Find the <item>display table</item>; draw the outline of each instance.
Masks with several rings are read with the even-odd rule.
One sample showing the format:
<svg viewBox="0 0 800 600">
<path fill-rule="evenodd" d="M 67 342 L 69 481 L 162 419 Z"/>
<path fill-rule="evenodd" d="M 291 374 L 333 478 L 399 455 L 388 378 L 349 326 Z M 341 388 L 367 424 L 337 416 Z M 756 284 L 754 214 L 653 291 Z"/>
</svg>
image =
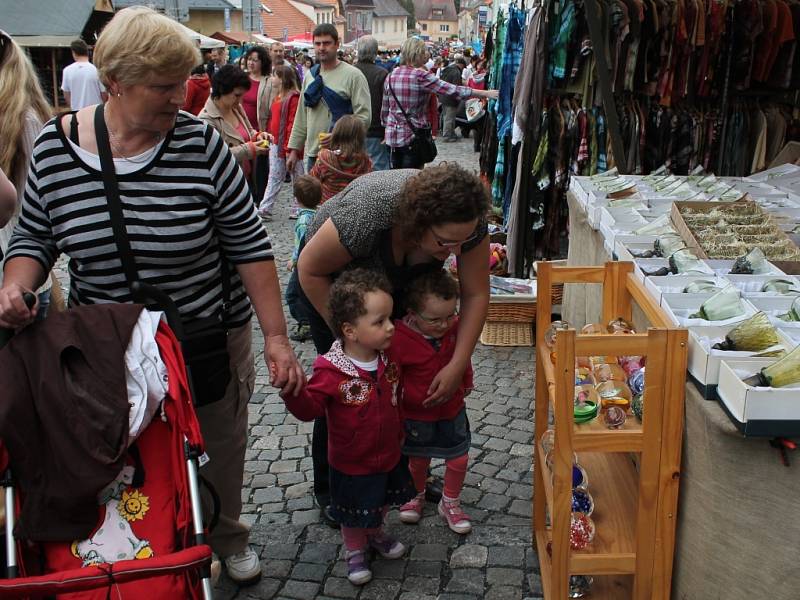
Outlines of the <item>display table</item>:
<svg viewBox="0 0 800 600">
<path fill-rule="evenodd" d="M 686 389 L 682 473 L 673 575 L 672 597 L 678 600 L 708 600 L 720 598 L 727 600 L 797 600 L 800 596 L 800 563 L 796 555 L 800 537 L 800 450 L 790 457 L 793 462 L 789 469 L 782 465 L 777 451 L 771 448 L 765 439 L 743 438 L 728 419 L 717 402 L 704 400 L 692 383 L 687 383 Z M 569 193 L 569 243 L 568 265 L 600 265 L 611 258 L 604 248 L 602 234 L 590 228 L 584 210 Z M 600 286 L 567 284 L 564 291 L 563 316 L 577 330 L 586 323 L 598 321 L 602 300 Z"/>
</svg>

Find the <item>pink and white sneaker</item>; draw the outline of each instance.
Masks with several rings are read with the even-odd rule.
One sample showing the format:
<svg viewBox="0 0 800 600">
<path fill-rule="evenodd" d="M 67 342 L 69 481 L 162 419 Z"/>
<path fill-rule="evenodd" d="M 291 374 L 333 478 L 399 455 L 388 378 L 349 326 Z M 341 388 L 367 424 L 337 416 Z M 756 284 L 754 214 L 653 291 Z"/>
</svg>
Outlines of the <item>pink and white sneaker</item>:
<svg viewBox="0 0 800 600">
<path fill-rule="evenodd" d="M 469 516 L 462 510 L 460 503 L 460 499 L 450 499 L 443 496 L 438 505 L 438 514 L 443 517 L 447 523 L 449 528 L 456 533 L 461 534 L 467 534 L 471 531 L 472 527 Z"/>
<path fill-rule="evenodd" d="M 425 497 L 424 492 L 420 493 L 411 500 L 400 507 L 399 517 L 402 522 L 408 524 L 415 524 L 419 522 L 422 516 Z"/>
</svg>

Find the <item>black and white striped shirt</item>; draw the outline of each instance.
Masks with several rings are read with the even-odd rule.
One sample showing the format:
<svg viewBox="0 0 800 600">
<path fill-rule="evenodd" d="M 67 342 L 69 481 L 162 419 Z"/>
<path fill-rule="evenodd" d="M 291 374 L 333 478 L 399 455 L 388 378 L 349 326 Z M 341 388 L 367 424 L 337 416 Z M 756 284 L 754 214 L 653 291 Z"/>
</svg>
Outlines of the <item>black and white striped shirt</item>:
<svg viewBox="0 0 800 600">
<path fill-rule="evenodd" d="M 174 300 L 184 320 L 211 316 L 221 306 L 220 247 L 229 263 L 240 264 L 272 259 L 272 248 L 267 235 L 258 219 L 245 177 L 218 132 L 183 111 L 154 158 L 135 172 L 117 175 L 127 231 L 140 279 L 158 287 Z M 112 230 L 101 173 L 80 159 L 66 137 L 59 118 L 48 122 L 36 140 L 20 218 L 9 246 L 8 258 L 27 256 L 40 262 L 49 273 L 60 253 L 68 255 L 71 281 L 70 305 L 132 301 Z M 231 308 L 229 325 L 233 327 L 246 323 L 251 315 L 250 303 L 238 274 L 231 268 Z"/>
</svg>

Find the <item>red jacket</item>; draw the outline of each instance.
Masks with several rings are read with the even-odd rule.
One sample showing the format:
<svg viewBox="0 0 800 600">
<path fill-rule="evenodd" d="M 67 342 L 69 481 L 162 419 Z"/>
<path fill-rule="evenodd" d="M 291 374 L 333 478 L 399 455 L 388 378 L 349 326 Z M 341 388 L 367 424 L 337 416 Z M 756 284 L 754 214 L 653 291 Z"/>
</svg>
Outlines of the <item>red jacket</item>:
<svg viewBox="0 0 800 600">
<path fill-rule="evenodd" d="M 187 84 L 187 91 L 185 100 L 182 109 L 196 116 L 201 112 L 210 94 L 210 81 L 207 75 L 201 76 L 193 76 L 188 79 Z"/>
<path fill-rule="evenodd" d="M 299 420 L 307 421 L 326 416 L 328 421 L 328 458 L 331 465 L 338 470 L 349 475 L 365 475 L 388 472 L 394 468 L 400 459 L 403 436 L 402 418 L 398 398 L 399 368 L 380 354 L 377 383 L 370 374 L 356 367 L 343 352 L 340 341 L 335 341 L 329 352 L 314 361 L 313 374 L 307 386 L 298 396 L 284 397 L 287 408 Z"/>
<path fill-rule="evenodd" d="M 279 157 L 283 158 L 287 157 L 289 153 L 288 144 L 293 127 L 298 105 L 300 100 L 300 93 L 294 93 L 286 99 L 276 100 L 272 105 L 270 111 L 270 120 L 268 124 L 268 132 L 274 137 L 274 143 L 278 144 L 281 137 L 282 116 L 286 122 L 283 124 L 283 142 L 279 150 Z M 288 102 L 287 111 L 282 110 L 284 102 Z M 302 148 L 298 153 L 302 159 Z"/>
<path fill-rule="evenodd" d="M 440 347 L 437 351 L 430 342 L 420 333 L 412 329 L 401 320 L 396 320 L 391 349 L 392 355 L 398 363 L 403 375 L 402 380 L 403 418 L 429 422 L 454 418 L 464 406 L 465 392 L 473 388 L 473 371 L 471 363 L 465 371 L 462 383 L 454 393 L 450 400 L 443 404 L 432 408 L 423 407 L 422 403 L 428 396 L 428 388 L 439 371 L 451 361 L 455 350 L 458 328 L 457 321 L 442 338 Z"/>
</svg>

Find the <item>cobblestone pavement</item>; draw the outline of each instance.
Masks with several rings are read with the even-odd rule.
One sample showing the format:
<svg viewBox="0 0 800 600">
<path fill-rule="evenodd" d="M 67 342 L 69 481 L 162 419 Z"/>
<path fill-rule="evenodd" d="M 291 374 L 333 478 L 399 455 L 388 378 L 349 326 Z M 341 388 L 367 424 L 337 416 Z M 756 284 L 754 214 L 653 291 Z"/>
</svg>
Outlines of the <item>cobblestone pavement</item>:
<svg viewBox="0 0 800 600">
<path fill-rule="evenodd" d="M 374 580 L 359 589 L 347 582 L 339 532 L 321 523 L 312 496 L 311 423 L 300 422 L 288 413 L 275 390 L 269 386 L 267 370 L 263 360 L 263 338 L 257 330 L 254 340 L 256 344 L 257 381 L 249 409 L 250 435 L 242 496 L 244 504 L 242 519 L 252 524 L 251 543 L 262 558 L 264 577 L 257 585 L 239 590 L 223 574 L 214 597 L 225 599 L 297 599 L 358 598 L 362 600 L 515 600 L 540 598 L 542 594 L 536 555 L 531 548 L 532 441 L 533 423 L 532 406 L 534 367 L 532 348 L 501 348 L 478 345 L 473 356 L 476 389 L 466 401 L 472 432 L 471 458 L 462 498 L 466 512 L 473 518 L 473 533 L 462 537 L 450 531 L 429 503 L 419 525 L 400 524 L 395 510 L 388 515 L 387 531 L 409 546 L 406 556 L 397 560 L 372 561 Z M 287 282 L 286 262 L 291 253 L 294 221 L 288 219 L 291 188 L 286 183 L 276 207 L 276 218 L 266 226 L 272 238 L 282 285 Z M 477 170 L 478 154 L 473 152 L 471 139 L 439 145 L 439 160 L 455 161 Z M 315 355 L 312 343 L 294 344 L 308 375 Z M 434 461 L 433 473 L 442 476 L 442 461 Z"/>
</svg>

